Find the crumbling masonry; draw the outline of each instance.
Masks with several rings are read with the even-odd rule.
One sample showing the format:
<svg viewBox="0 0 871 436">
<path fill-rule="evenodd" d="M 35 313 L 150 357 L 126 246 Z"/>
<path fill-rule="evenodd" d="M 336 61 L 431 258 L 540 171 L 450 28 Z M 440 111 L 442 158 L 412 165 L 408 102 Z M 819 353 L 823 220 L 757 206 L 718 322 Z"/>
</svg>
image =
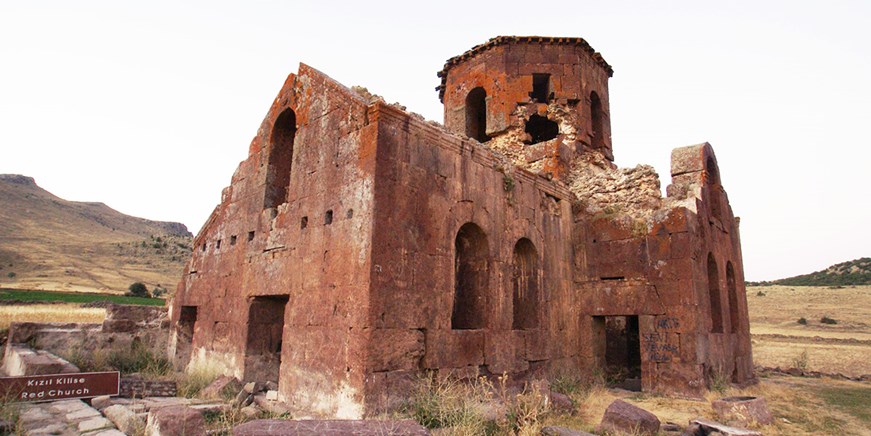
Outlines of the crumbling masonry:
<svg viewBox="0 0 871 436">
<path fill-rule="evenodd" d="M 277 381 L 280 399 L 309 414 L 342 417 L 370 416 L 395 407 L 407 396 L 417 374 L 429 370 L 461 377 L 507 373 L 518 381 L 563 372 L 604 375 L 609 382 L 646 391 L 699 396 L 714 377 L 744 384 L 753 380 L 747 309 L 738 226 L 720 181 L 716 158 L 709 143 L 672 150 L 671 182 L 662 198 L 657 175 L 649 165 L 620 170 L 614 165 L 610 132 L 608 80 L 613 70 L 582 38 L 497 37 L 449 60 L 439 74 L 445 121 L 443 127 L 358 88 L 348 89 L 305 64 L 288 77 L 215 210 L 195 240 L 195 250 L 172 302 L 173 335 L 169 350 L 179 367 L 207 360 L 244 380 Z"/>
</svg>

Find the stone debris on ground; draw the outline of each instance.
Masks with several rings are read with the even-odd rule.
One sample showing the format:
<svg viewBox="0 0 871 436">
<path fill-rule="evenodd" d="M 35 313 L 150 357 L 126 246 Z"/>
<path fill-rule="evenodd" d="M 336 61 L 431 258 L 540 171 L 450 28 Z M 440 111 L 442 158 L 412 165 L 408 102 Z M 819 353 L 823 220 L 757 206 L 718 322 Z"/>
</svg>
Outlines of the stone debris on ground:
<svg viewBox="0 0 871 436">
<path fill-rule="evenodd" d="M 717 417 L 731 425 L 742 425 L 744 426 L 755 423 L 765 425 L 769 424 L 773 422 L 773 417 L 768 407 L 764 397 L 727 397 L 712 401 L 712 407 Z"/>
<path fill-rule="evenodd" d="M 222 375 L 218 377 L 212 382 L 200 391 L 200 396 L 204 398 L 220 399 L 228 396 L 231 397 L 236 395 L 243 387 L 239 380 L 231 376 Z"/>
<path fill-rule="evenodd" d="M 690 421 L 690 427 L 683 434 L 687 436 L 706 436 L 718 434 L 725 436 L 762 436 L 761 432 L 753 430 L 726 425 L 710 420 L 702 418 L 698 418 Z"/>
<path fill-rule="evenodd" d="M 149 412 L 146 425 L 145 434 L 148 436 L 174 436 L 178 435 L 193 436 L 206 435 L 206 425 L 202 413 L 189 407 L 183 406 L 176 406 L 174 407 L 165 407 Z"/>
<path fill-rule="evenodd" d="M 655 415 L 639 407 L 618 399 L 612 402 L 606 410 L 598 429 L 599 432 L 614 432 L 618 433 L 622 432 L 634 434 L 643 434 L 656 435 L 660 428 L 660 421 Z"/>
<path fill-rule="evenodd" d="M 296 436 L 309 435 L 343 435 L 376 436 L 399 435 L 408 436 L 429 435 L 430 433 L 427 429 L 416 422 L 411 420 L 282 420 L 269 419 L 249 421 L 233 428 L 233 436 L 251 436 L 274 435 Z"/>
<path fill-rule="evenodd" d="M 542 436 L 593 436 L 593 434 L 582 431 L 559 426 L 549 426 L 542 428 L 541 433 Z"/>
<path fill-rule="evenodd" d="M 97 410 L 80 400 L 63 400 L 36 404 L 24 404 L 21 408 L 18 425 L 24 435 L 43 435 L 52 434 L 65 436 L 82 434 L 106 436 L 117 435 L 123 435 L 114 425 Z"/>
</svg>

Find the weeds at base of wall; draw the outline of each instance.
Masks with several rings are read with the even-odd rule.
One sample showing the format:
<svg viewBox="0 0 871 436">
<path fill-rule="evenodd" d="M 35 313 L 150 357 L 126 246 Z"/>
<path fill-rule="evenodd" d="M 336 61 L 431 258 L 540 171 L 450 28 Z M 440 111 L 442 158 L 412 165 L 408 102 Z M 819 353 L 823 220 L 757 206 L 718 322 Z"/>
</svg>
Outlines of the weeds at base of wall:
<svg viewBox="0 0 871 436">
<path fill-rule="evenodd" d="M 88 352 L 81 344 L 72 347 L 60 355 L 84 372 L 107 371 L 117 370 L 123 375 L 137 374 L 147 379 L 160 378 L 169 375 L 172 369 L 169 360 L 165 357 L 154 352 L 140 342 L 135 341 L 128 347 L 117 346 L 106 350 L 95 350 Z"/>
<path fill-rule="evenodd" d="M 195 397 L 201 390 L 207 386 L 217 378 L 223 374 L 223 367 L 217 363 L 206 360 L 199 360 L 188 367 L 184 373 L 178 374 L 176 380 L 178 384 L 178 395 L 189 398 Z"/>
<path fill-rule="evenodd" d="M 281 419 L 286 420 L 293 419 L 288 413 L 278 414 L 262 410 L 257 415 L 247 415 L 241 407 L 234 407 L 218 412 L 211 412 L 203 413 L 207 428 L 207 433 L 211 435 L 232 435 L 233 428 L 246 422 L 258 419 Z"/>
<path fill-rule="evenodd" d="M 520 393 L 513 393 L 508 387 L 508 376 L 504 375 L 498 378 L 496 386 L 484 376 L 468 381 L 448 377 L 440 378 L 433 374 L 426 374 L 421 377 L 413 394 L 402 412 L 429 429 L 448 429 L 451 434 L 470 435 L 508 434 L 529 435 L 538 434 L 541 428 L 541 424 L 549 409 L 547 394 L 536 386 L 526 385 Z"/>
<path fill-rule="evenodd" d="M 710 369 L 708 380 L 710 390 L 723 394 L 731 387 L 731 383 L 729 373 L 724 368 L 719 367 Z"/>
</svg>

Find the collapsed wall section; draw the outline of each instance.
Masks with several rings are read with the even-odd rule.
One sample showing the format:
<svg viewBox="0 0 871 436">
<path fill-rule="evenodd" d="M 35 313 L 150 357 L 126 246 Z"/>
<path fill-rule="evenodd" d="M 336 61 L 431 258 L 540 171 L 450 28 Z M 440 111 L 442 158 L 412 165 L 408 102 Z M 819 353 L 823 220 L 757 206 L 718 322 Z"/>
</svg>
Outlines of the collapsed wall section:
<svg viewBox="0 0 871 436">
<path fill-rule="evenodd" d="M 645 177 L 646 170 L 642 167 L 631 170 L 614 170 L 615 176 L 588 178 L 583 191 L 574 190 L 581 198 L 577 216 L 576 239 L 583 242 L 575 251 L 581 259 L 575 272 L 575 284 L 582 292 L 582 330 L 587 336 L 581 339 L 593 345 L 589 363 L 610 370 L 606 349 L 609 344 L 605 323 L 616 317 L 637 316 L 640 354 L 640 385 L 645 390 L 700 396 L 713 378 L 721 377 L 740 384 L 753 380 L 750 352 L 749 330 L 738 227 L 716 173 L 716 159 L 709 144 L 678 148 L 672 154 L 672 183 L 668 188 L 668 196 L 658 201 L 627 201 L 627 195 L 653 199 L 640 184 L 626 192 L 626 182 Z"/>
<path fill-rule="evenodd" d="M 363 381 L 361 368 L 367 340 L 365 309 L 368 304 L 369 259 L 374 171 L 375 127 L 367 123 L 367 101 L 319 72 L 302 64 L 297 75 L 291 75 L 275 100 L 250 147 L 248 158 L 240 164 L 216 209 L 194 242 L 194 253 L 172 303 L 172 318 L 176 327 L 172 349 L 178 365 L 217 364 L 240 379 L 277 382 L 281 399 L 310 413 L 342 417 L 362 416 Z"/>
</svg>

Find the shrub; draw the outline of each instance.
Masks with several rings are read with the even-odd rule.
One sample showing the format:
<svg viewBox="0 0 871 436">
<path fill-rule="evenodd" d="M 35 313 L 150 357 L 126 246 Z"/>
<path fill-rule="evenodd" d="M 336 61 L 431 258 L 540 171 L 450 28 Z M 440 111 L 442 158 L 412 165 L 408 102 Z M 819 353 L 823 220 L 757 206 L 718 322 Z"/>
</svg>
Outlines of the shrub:
<svg viewBox="0 0 871 436">
<path fill-rule="evenodd" d="M 483 377 L 470 384 L 448 377 L 440 378 L 432 374 L 425 374 L 420 379 L 409 401 L 404 408 L 405 412 L 422 425 L 428 428 L 450 428 L 455 434 L 486 434 L 491 425 L 483 415 L 482 404 L 490 400 L 490 384 Z"/>
<path fill-rule="evenodd" d="M 147 286 L 141 282 L 135 282 L 129 286 L 128 291 L 128 295 L 138 297 L 150 298 L 150 295 Z"/>
<path fill-rule="evenodd" d="M 797 322 L 802 325 L 807 325 L 808 323 L 807 319 L 803 317 L 800 317 Z"/>
<path fill-rule="evenodd" d="M 200 361 L 190 366 L 186 372 L 182 375 L 178 381 L 178 395 L 189 398 L 195 397 L 201 390 L 207 386 L 223 373 L 220 366 L 211 362 L 205 361 Z"/>
<path fill-rule="evenodd" d="M 540 433 L 542 422 L 548 411 L 548 402 L 547 393 L 542 391 L 538 385 L 525 385 L 521 393 L 512 396 L 508 394 L 507 385 L 508 375 L 499 376 L 500 388 L 500 397 L 506 408 L 506 413 L 504 419 L 500 421 L 500 433 L 522 435 L 531 435 Z"/>
<path fill-rule="evenodd" d="M 756 296 L 761 297 L 767 296 L 766 295 L 766 293 L 760 290 L 760 291 L 757 292 Z"/>
<path fill-rule="evenodd" d="M 720 366 L 716 368 L 711 368 L 709 374 L 709 386 L 710 390 L 718 392 L 721 394 L 725 393 L 730 386 L 730 377 L 726 370 Z"/>
<path fill-rule="evenodd" d="M 8 278 L 12 278 L 16 277 L 16 273 L 14 272 L 10 272 L 6 274 Z"/>
<path fill-rule="evenodd" d="M 820 319 L 820 323 L 832 325 L 837 324 L 837 322 L 836 320 L 825 315 Z"/>
<path fill-rule="evenodd" d="M 793 358 L 793 367 L 802 371 L 807 371 L 808 367 L 808 354 L 806 350 L 796 356 L 798 357 Z"/>
<path fill-rule="evenodd" d="M 151 295 L 156 298 L 158 298 L 167 293 L 166 289 L 158 285 L 152 290 Z"/>
</svg>

